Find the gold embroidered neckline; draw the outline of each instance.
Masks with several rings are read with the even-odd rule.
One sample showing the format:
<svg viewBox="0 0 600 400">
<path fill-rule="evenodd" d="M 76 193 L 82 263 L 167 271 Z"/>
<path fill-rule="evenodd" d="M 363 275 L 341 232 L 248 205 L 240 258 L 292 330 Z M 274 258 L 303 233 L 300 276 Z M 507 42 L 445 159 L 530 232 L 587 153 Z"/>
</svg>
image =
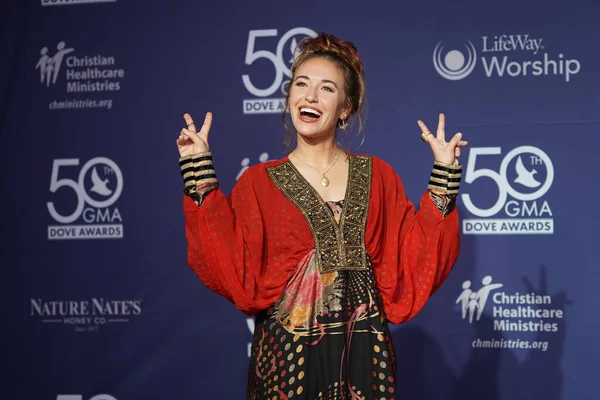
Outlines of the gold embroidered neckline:
<svg viewBox="0 0 600 400">
<path fill-rule="evenodd" d="M 330 200 L 325 200 L 314 187 L 310 183 L 300 172 L 296 167 L 289 159 L 288 157 L 286 162 L 290 164 L 291 168 L 299 177 L 304 183 L 307 186 L 312 190 L 314 196 L 320 200 L 323 207 L 328 207 L 327 202 Z M 350 155 L 347 155 L 348 161 L 348 177 L 343 199 L 344 203 L 347 201 L 349 194 L 349 190 L 351 182 L 352 176 L 351 172 L 352 170 L 352 160 Z M 340 224 L 341 224 L 344 211 L 342 207 L 340 218 Z M 338 224 L 335 219 L 332 213 L 328 213 L 331 214 L 332 221 Z"/>
<path fill-rule="evenodd" d="M 339 222 L 337 222 L 327 203 L 316 190 L 300 173 L 289 159 L 284 163 L 274 167 L 267 168 L 267 172 L 274 183 L 281 191 L 302 213 L 305 217 L 313 235 L 315 243 L 317 259 L 321 273 L 347 269 L 356 270 L 368 269 L 364 237 L 369 205 L 372 171 L 372 161 L 370 157 L 348 155 L 349 167 L 348 180 Z"/>
</svg>

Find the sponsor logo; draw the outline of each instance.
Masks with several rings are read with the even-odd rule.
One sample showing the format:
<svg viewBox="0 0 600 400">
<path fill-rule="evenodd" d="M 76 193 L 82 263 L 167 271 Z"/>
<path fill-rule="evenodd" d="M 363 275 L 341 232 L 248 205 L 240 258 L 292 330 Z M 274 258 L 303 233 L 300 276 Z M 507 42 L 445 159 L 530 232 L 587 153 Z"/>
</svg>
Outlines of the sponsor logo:
<svg viewBox="0 0 600 400">
<path fill-rule="evenodd" d="M 502 151 L 501 147 L 486 147 L 474 148 L 470 150 L 464 179 L 467 184 L 472 184 L 481 178 L 487 178 L 495 185 L 492 191 L 479 192 L 479 194 L 463 193 L 461 197 L 467 211 L 478 218 L 463 218 L 463 233 L 480 235 L 485 234 L 554 234 L 554 222 L 551 208 L 548 201 L 543 198 L 552 186 L 554 178 L 554 169 L 553 164 L 549 156 L 539 148 L 531 146 L 520 146 L 508 152 L 500 162 L 499 171 L 479 167 L 477 162 L 485 156 L 494 156 L 501 155 Z M 477 205 L 473 198 L 491 193 L 497 193 L 497 197 L 491 207 L 485 208 Z"/>
<path fill-rule="evenodd" d="M 283 34 L 276 45 L 276 51 L 258 50 L 257 40 L 263 38 L 277 37 L 279 32 L 275 29 L 253 30 L 249 31 L 245 60 L 245 64 L 249 66 L 258 60 L 262 63 L 271 63 L 274 71 L 273 81 L 265 87 L 258 87 L 248 74 L 242 74 L 242 80 L 245 88 L 254 98 L 243 100 L 243 114 L 258 114 L 283 113 L 285 106 L 285 97 L 287 93 L 287 87 L 290 81 L 284 78 L 290 78 L 290 68 L 298 53 L 297 42 L 304 37 L 314 37 L 318 35 L 311 29 L 303 27 L 296 27 Z"/>
<path fill-rule="evenodd" d="M 53 240 L 78 239 L 96 239 L 123 238 L 123 221 L 119 210 L 115 205 L 123 191 L 123 176 L 121 170 L 115 162 L 105 157 L 96 157 L 84 164 L 80 171 L 76 180 L 63 177 L 59 179 L 67 167 L 74 167 L 79 166 L 79 159 L 56 159 L 53 163 L 50 185 L 50 192 L 53 193 L 70 191 L 70 197 L 63 194 L 59 201 L 47 201 L 47 208 L 52 218 L 61 225 L 48 225 L 48 239 Z M 76 201 L 72 201 L 73 194 Z"/>
<path fill-rule="evenodd" d="M 58 89 L 71 98 L 49 101 L 49 110 L 100 108 L 112 109 L 113 102 L 111 98 L 93 99 L 88 98 L 99 95 L 107 97 L 112 93 L 120 91 L 125 74 L 125 70 L 118 67 L 115 57 L 98 54 L 79 54 L 73 47 L 68 47 L 65 41 L 60 41 L 53 52 L 44 46 L 40 51 L 40 56 L 35 66 L 39 73 L 40 84 L 48 88 L 53 88 L 52 93 L 55 94 Z M 85 93 L 85 98 L 80 96 Z"/>
<path fill-rule="evenodd" d="M 445 53 L 443 61 L 442 56 L 444 49 L 444 45 L 440 41 L 436 46 L 434 50 L 433 59 L 434 66 L 437 72 L 446 79 L 453 80 L 460 80 L 468 76 L 473 70 L 476 64 L 477 54 L 474 46 L 470 41 L 466 41 L 465 46 L 467 57 L 461 52 L 457 50 L 451 50 Z"/>
<path fill-rule="evenodd" d="M 41 5 L 44 6 L 57 6 L 76 5 L 81 4 L 100 3 L 111 2 L 115 2 L 118 0 L 41 0 Z"/>
<path fill-rule="evenodd" d="M 471 324 L 488 323 L 492 325 L 490 330 L 502 333 L 501 338 L 487 339 L 477 338 L 473 343 L 473 347 L 480 348 L 497 348 L 536 349 L 547 350 L 548 341 L 509 340 L 503 337 L 506 332 L 527 333 L 531 332 L 539 336 L 558 332 L 563 322 L 565 300 L 561 304 L 560 296 L 552 296 L 540 293 L 529 285 L 527 293 L 515 292 L 508 291 L 505 285 L 493 280 L 493 276 L 489 275 L 483 278 L 479 287 L 474 287 L 471 281 L 467 280 L 462 283 L 462 289 L 455 302 L 459 307 L 462 319 Z"/>
<path fill-rule="evenodd" d="M 132 318 L 141 315 L 142 311 L 142 300 L 109 300 L 102 298 L 92 298 L 88 300 L 45 300 L 40 298 L 30 299 L 30 316 L 39 319 L 45 324 L 60 324 L 74 327 L 76 332 L 98 332 L 100 328 L 112 324 L 120 324 L 130 322 Z"/>
<path fill-rule="evenodd" d="M 434 67 L 438 74 L 448 80 L 462 80 L 471 74 L 479 61 L 486 78 L 525 77 L 549 76 L 560 77 L 569 83 L 573 76 L 578 74 L 582 68 L 579 60 L 565 57 L 564 53 L 547 52 L 545 39 L 535 37 L 529 34 L 503 34 L 494 36 L 483 36 L 477 41 L 479 52 L 477 52 L 476 47 L 471 40 L 466 40 L 457 48 L 464 49 L 463 51 L 448 47 L 441 41 L 436 44 L 433 53 L 433 61 Z"/>
</svg>

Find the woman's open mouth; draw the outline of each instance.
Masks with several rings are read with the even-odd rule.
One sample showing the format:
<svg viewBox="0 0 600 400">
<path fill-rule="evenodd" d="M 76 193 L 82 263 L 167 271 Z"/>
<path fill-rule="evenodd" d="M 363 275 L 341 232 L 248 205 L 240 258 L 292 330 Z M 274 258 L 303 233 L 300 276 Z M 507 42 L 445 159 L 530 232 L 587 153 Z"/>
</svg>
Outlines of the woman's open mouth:
<svg viewBox="0 0 600 400">
<path fill-rule="evenodd" d="M 299 110 L 299 119 L 304 122 L 314 122 L 318 120 L 322 114 L 321 112 L 315 109 L 307 107 L 301 107 Z"/>
</svg>

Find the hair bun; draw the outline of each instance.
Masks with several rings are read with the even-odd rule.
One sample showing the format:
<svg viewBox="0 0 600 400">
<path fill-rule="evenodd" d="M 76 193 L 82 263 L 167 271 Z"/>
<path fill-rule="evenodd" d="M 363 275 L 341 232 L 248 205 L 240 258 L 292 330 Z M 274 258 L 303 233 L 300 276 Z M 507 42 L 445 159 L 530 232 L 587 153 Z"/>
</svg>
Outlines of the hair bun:
<svg viewBox="0 0 600 400">
<path fill-rule="evenodd" d="M 337 56 L 355 72 L 359 76 L 364 77 L 364 70 L 362 62 L 358 53 L 357 47 L 351 42 L 339 39 L 331 34 L 326 33 L 322 33 L 315 37 L 309 37 L 302 39 L 297 46 L 302 46 L 302 50 L 298 58 L 304 55 L 304 57 L 311 55 L 319 55 L 326 53 Z"/>
</svg>

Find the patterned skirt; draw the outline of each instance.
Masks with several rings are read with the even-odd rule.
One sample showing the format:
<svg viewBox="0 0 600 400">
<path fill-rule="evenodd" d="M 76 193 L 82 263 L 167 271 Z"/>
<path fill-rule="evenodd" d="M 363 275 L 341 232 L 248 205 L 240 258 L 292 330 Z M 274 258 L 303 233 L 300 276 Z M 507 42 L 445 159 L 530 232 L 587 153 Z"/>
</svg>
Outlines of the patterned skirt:
<svg viewBox="0 0 600 400">
<path fill-rule="evenodd" d="M 249 369 L 247 398 L 252 400 L 265 399 L 347 399 L 392 400 L 396 398 L 396 363 L 394 349 L 387 322 L 382 312 L 371 263 L 366 271 L 342 270 L 323 274 L 318 270 L 314 250 L 305 256 L 277 302 L 268 309 L 257 315 Z"/>
</svg>

